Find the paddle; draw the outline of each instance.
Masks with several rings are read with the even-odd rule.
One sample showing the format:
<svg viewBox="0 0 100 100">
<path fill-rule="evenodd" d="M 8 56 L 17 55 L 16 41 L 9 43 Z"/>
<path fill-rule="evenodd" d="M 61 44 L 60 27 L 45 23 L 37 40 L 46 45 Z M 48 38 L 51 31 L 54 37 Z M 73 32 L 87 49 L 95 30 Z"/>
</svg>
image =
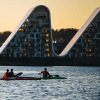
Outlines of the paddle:
<svg viewBox="0 0 100 100">
<path fill-rule="evenodd" d="M 14 77 L 18 77 L 22 75 L 24 73 L 21 72 L 15 75 L 14 76 Z"/>
</svg>

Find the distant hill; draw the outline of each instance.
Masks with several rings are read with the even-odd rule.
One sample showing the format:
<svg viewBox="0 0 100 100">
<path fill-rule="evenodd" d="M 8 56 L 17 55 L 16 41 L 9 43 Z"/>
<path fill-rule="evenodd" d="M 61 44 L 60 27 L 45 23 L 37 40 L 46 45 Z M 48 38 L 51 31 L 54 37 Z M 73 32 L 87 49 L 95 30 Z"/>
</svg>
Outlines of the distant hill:
<svg viewBox="0 0 100 100">
<path fill-rule="evenodd" d="M 78 29 L 70 28 L 66 29 L 64 29 L 56 30 L 52 29 L 53 39 L 54 41 L 56 39 L 57 40 L 61 38 L 63 39 L 62 43 L 68 43 L 73 37 L 73 36 L 77 33 Z"/>
<path fill-rule="evenodd" d="M 0 32 L 0 43 L 4 43 L 7 38 L 11 33 L 11 31 L 3 31 L 5 32 Z"/>
</svg>

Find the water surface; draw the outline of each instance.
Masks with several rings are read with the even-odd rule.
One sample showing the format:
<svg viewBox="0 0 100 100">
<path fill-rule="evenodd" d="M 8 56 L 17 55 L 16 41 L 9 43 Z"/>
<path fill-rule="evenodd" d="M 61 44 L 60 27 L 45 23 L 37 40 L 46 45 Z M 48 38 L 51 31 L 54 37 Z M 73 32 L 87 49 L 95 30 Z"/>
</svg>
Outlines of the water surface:
<svg viewBox="0 0 100 100">
<path fill-rule="evenodd" d="M 3 81 L 1 79 L 0 84 L 0 100 L 100 100 L 100 67 L 84 67 L 76 66 L 78 67 L 64 66 L 58 66 L 60 67 L 54 66 L 47 67 L 47 68 L 50 74 L 55 75 L 59 75 L 63 77 L 67 77 L 67 79 L 49 80 L 27 80 Z M 44 67 L 30 66 L 29 67 L 23 66 L 0 66 L 0 77 L 2 77 L 5 72 L 5 71 L 8 67 L 9 71 L 12 67 L 14 69 L 14 73 L 16 73 L 23 72 L 22 76 L 40 77 L 42 76 L 37 74 L 42 71 Z"/>
</svg>

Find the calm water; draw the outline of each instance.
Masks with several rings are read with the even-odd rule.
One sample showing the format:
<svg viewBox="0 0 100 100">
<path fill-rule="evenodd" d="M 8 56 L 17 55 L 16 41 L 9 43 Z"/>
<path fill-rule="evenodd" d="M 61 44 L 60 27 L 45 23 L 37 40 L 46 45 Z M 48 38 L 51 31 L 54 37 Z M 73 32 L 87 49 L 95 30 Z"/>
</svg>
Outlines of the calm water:
<svg viewBox="0 0 100 100">
<path fill-rule="evenodd" d="M 67 79 L 57 80 L 26 80 L 6 81 L 0 81 L 0 100 L 100 100 L 100 67 L 69 67 L 71 66 L 65 67 L 61 67 L 54 66 L 56 67 L 47 67 L 48 71 L 53 75 L 57 74 L 63 77 L 67 77 Z M 22 76 L 30 76 L 35 77 L 39 77 L 42 75 L 38 75 L 39 72 L 43 70 L 44 67 L 37 67 L 28 66 L 30 67 L 20 66 L 0 66 L 0 77 L 2 77 L 4 73 L 7 68 L 9 69 L 13 68 L 15 73 L 22 72 L 23 72 Z"/>
</svg>

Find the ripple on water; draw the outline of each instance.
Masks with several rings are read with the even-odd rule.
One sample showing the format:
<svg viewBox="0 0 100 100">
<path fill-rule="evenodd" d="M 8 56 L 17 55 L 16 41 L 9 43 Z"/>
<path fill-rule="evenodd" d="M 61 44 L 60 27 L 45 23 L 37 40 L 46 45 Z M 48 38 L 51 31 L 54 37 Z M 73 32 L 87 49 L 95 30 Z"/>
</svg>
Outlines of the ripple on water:
<svg viewBox="0 0 100 100">
<path fill-rule="evenodd" d="M 67 75 L 67 79 L 65 80 L 41 80 L 35 81 L 37 80 L 29 81 L 0 81 L 0 99 L 5 100 L 100 100 L 100 68 L 98 67 L 48 67 L 49 72 L 53 74 L 58 74 L 61 76 L 66 77 Z M 13 68 L 16 74 L 17 73 L 23 71 L 23 76 L 39 77 L 41 76 L 37 74 L 44 69 L 42 68 L 44 67 L 31 67 L 33 66 L 28 67 L 20 66 L 16 66 L 15 68 L 14 66 Z M 5 71 L 6 68 L 11 69 L 12 67 L 13 66 L 6 66 L 2 67 L 0 66 L 1 70 L 2 68 L 0 75 L 2 76 Z"/>
</svg>

